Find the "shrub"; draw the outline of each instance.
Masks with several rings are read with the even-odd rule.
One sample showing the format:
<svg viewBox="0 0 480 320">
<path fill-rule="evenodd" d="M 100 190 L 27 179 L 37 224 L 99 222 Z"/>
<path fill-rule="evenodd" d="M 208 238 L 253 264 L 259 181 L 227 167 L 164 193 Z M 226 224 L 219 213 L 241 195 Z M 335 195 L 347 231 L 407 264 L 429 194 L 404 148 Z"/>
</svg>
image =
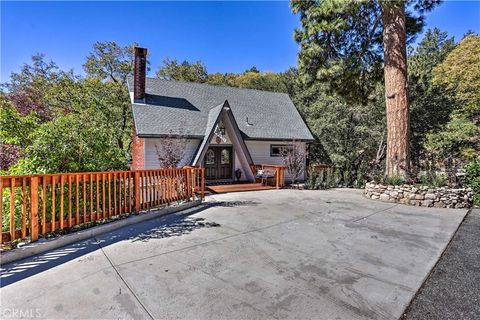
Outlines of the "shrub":
<svg viewBox="0 0 480 320">
<path fill-rule="evenodd" d="M 310 168 L 307 173 L 307 178 L 305 181 L 304 188 L 306 189 L 315 190 L 316 188 L 316 181 L 318 176 L 316 171 L 311 168 Z"/>
<path fill-rule="evenodd" d="M 420 180 L 422 184 L 430 186 L 435 188 L 440 187 L 447 185 L 447 177 L 446 175 L 442 173 L 438 174 L 434 171 L 428 171 L 426 172 L 420 176 Z"/>
<path fill-rule="evenodd" d="M 465 182 L 468 186 L 472 188 L 474 193 L 474 199 L 473 199 L 475 204 L 480 205 L 480 159 L 478 159 L 470 162 L 464 167 L 465 171 Z"/>
<path fill-rule="evenodd" d="M 381 182 L 384 184 L 391 185 L 400 185 L 404 183 L 405 182 L 403 178 L 399 176 L 395 176 L 396 175 L 392 176 L 385 176 L 383 177 Z"/>
<path fill-rule="evenodd" d="M 339 182 L 340 182 L 336 174 L 333 169 L 322 170 L 318 173 L 314 168 L 310 168 L 307 173 L 307 178 L 304 185 L 305 189 L 315 190 L 332 188 L 338 186 Z"/>
</svg>

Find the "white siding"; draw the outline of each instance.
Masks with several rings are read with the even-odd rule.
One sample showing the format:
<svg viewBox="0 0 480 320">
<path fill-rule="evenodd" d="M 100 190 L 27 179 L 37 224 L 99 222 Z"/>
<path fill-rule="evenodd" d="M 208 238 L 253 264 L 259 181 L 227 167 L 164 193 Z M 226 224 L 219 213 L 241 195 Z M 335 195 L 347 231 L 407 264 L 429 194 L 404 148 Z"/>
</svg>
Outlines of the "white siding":
<svg viewBox="0 0 480 320">
<path fill-rule="evenodd" d="M 288 145 L 288 142 L 269 141 L 249 140 L 244 140 L 254 163 L 255 164 L 265 164 L 280 165 L 284 165 L 282 157 L 270 157 L 270 144 L 279 145 Z M 286 181 L 290 182 L 291 177 L 287 170 L 285 173 Z M 299 178 L 299 180 L 304 180 L 304 173 Z M 302 143 L 305 147 L 306 147 L 306 143 Z"/>
<path fill-rule="evenodd" d="M 145 138 L 145 169 L 157 169 L 161 167 L 158 160 L 157 151 L 155 145 L 161 144 L 161 138 Z M 190 164 L 190 162 L 194 156 L 195 153 L 200 143 L 200 139 L 191 139 L 187 140 L 187 144 L 185 153 L 184 157 L 180 163 L 179 167 Z"/>
</svg>

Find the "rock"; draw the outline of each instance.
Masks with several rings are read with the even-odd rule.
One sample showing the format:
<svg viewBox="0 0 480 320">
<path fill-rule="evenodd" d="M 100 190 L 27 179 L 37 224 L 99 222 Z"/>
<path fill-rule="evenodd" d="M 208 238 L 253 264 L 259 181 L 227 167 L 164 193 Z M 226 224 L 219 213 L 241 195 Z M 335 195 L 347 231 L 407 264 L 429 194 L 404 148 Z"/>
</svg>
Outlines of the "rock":
<svg viewBox="0 0 480 320">
<path fill-rule="evenodd" d="M 387 201 L 390 199 L 390 196 L 386 194 L 383 194 L 379 196 L 380 200 Z"/>
<path fill-rule="evenodd" d="M 420 194 L 416 194 L 414 199 L 417 200 L 424 200 L 424 196 Z"/>
<path fill-rule="evenodd" d="M 433 200 L 425 200 L 423 201 L 422 201 L 421 205 L 425 207 L 431 207 L 433 204 Z"/>
<path fill-rule="evenodd" d="M 434 200 L 436 197 L 437 196 L 433 193 L 429 193 L 425 194 L 425 199 L 432 200 Z"/>
<path fill-rule="evenodd" d="M 444 208 L 445 206 L 443 202 L 441 201 L 437 201 L 439 202 L 435 202 L 433 206 L 437 208 Z"/>
</svg>

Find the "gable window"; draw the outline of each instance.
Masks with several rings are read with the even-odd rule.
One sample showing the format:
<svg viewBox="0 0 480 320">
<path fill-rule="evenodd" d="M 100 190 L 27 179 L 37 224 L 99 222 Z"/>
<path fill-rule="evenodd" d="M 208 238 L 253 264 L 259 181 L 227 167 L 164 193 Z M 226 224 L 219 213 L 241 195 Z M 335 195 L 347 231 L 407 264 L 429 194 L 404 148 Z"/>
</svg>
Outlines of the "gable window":
<svg viewBox="0 0 480 320">
<path fill-rule="evenodd" d="M 288 145 L 279 145 L 271 144 L 270 147 L 270 156 L 273 157 L 280 157 L 283 155 L 281 154 L 285 152 L 285 150 L 292 148 Z"/>
</svg>

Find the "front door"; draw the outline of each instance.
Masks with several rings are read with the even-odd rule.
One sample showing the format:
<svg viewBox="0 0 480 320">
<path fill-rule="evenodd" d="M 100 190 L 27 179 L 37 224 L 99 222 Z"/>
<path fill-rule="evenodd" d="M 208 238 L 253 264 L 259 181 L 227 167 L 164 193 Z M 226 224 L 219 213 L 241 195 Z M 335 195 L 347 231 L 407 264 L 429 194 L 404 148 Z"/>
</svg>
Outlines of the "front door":
<svg viewBox="0 0 480 320">
<path fill-rule="evenodd" d="M 232 172 L 233 164 L 232 157 L 233 153 L 232 151 L 232 147 L 220 146 L 213 147 L 209 147 L 205 155 L 204 165 L 205 169 L 205 180 L 224 180 L 232 178 Z"/>
</svg>

